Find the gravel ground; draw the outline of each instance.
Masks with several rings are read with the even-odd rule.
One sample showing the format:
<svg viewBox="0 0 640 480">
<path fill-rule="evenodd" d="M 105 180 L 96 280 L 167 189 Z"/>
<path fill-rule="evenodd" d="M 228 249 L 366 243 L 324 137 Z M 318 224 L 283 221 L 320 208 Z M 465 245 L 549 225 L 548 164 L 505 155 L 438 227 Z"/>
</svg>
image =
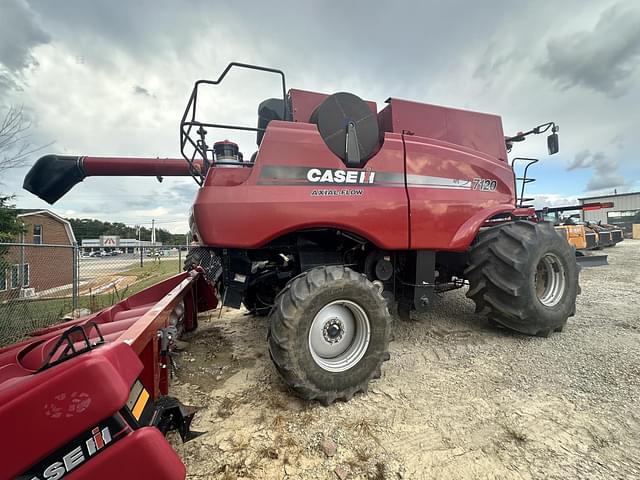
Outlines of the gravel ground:
<svg viewBox="0 0 640 480">
<path fill-rule="evenodd" d="M 266 320 L 232 310 L 202 318 L 202 326 L 180 359 L 182 367 L 171 388 L 185 403 L 201 406 L 192 428 L 206 433 L 183 445 L 172 436 L 173 444 L 187 465 L 189 478 L 359 479 L 554 478 L 640 478 L 640 241 L 627 240 L 603 252 L 609 255 L 610 266 L 582 270 L 577 314 L 563 331 L 546 339 L 522 336 L 491 327 L 473 313 L 474 307 L 461 290 L 441 297 L 429 313 L 417 316 L 414 322 L 395 321 L 396 337 L 381 379 L 372 383 L 368 394 L 328 407 L 301 401 L 288 392 L 271 365 L 266 348 Z"/>
</svg>

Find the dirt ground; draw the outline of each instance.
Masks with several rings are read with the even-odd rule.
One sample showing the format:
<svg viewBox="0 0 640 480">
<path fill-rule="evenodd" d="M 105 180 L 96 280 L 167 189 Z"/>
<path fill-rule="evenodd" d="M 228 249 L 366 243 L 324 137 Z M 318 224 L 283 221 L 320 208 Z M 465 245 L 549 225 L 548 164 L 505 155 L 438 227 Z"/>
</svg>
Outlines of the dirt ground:
<svg viewBox="0 0 640 480">
<path fill-rule="evenodd" d="M 271 364 L 266 347 L 266 320 L 233 310 L 203 317 L 201 327 L 180 359 L 181 367 L 172 390 L 184 403 L 201 406 L 192 428 L 206 433 L 184 445 L 174 436 L 171 440 L 187 466 L 189 479 L 417 479 L 640 478 L 640 241 L 627 240 L 605 251 L 609 256 L 610 266 L 582 270 L 577 314 L 563 331 L 547 339 L 522 336 L 489 326 L 475 315 L 473 304 L 459 291 L 443 295 L 429 313 L 417 316 L 413 322 L 396 321 L 390 361 L 384 365 L 382 378 L 371 383 L 368 394 L 328 407 L 301 401 L 287 391 Z"/>
</svg>

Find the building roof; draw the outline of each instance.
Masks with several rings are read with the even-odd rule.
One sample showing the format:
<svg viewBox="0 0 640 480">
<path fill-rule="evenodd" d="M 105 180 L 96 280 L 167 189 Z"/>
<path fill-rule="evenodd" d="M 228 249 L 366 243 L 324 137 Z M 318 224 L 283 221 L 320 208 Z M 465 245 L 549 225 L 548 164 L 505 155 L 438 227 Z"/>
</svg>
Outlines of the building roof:
<svg viewBox="0 0 640 480">
<path fill-rule="evenodd" d="M 62 217 L 49 210 L 43 209 L 17 209 L 19 213 L 17 216 L 18 218 L 37 215 L 44 215 L 49 216 L 63 224 L 69 240 L 72 244 L 76 244 L 76 239 L 71 225 L 69 221 Z"/>
<path fill-rule="evenodd" d="M 640 192 L 630 192 L 626 193 L 613 194 L 603 195 L 599 195 L 587 197 L 578 198 L 579 201 L 596 199 L 605 198 L 610 198 L 627 196 L 636 195 L 640 195 Z"/>
</svg>

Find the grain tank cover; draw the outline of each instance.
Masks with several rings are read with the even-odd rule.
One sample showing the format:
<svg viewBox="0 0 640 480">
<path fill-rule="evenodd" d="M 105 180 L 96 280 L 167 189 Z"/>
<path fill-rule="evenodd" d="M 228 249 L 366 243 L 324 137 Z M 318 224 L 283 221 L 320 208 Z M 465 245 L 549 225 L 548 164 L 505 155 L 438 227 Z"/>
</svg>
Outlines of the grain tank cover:
<svg viewBox="0 0 640 480">
<path fill-rule="evenodd" d="M 388 105 L 379 113 L 379 119 L 380 127 L 383 132 L 392 132 L 400 134 L 408 132 L 416 136 L 440 140 L 472 149 L 504 162 L 507 160 L 507 155 L 501 118 L 501 116 L 398 99 L 392 98 L 387 100 Z"/>
</svg>

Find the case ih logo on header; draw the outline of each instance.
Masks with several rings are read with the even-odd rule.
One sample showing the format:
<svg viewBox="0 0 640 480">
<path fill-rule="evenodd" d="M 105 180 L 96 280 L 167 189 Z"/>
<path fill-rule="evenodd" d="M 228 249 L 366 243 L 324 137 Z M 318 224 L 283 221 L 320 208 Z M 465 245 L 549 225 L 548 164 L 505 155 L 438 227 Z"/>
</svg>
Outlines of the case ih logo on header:
<svg viewBox="0 0 640 480">
<path fill-rule="evenodd" d="M 57 452 L 27 474 L 19 476 L 20 479 L 37 480 L 60 480 L 73 470 L 82 464 L 113 441 L 109 425 L 102 428 L 98 427 L 91 429 L 91 437 L 88 438 L 84 437 L 77 443 L 74 442 L 76 446 L 70 445 L 67 451 Z"/>
<path fill-rule="evenodd" d="M 93 436 L 85 442 L 89 455 L 90 456 L 94 455 L 97 451 L 101 449 L 106 445 L 111 442 L 111 437 L 110 432 L 108 427 L 106 427 L 101 430 L 97 427 L 92 430 Z"/>
</svg>

